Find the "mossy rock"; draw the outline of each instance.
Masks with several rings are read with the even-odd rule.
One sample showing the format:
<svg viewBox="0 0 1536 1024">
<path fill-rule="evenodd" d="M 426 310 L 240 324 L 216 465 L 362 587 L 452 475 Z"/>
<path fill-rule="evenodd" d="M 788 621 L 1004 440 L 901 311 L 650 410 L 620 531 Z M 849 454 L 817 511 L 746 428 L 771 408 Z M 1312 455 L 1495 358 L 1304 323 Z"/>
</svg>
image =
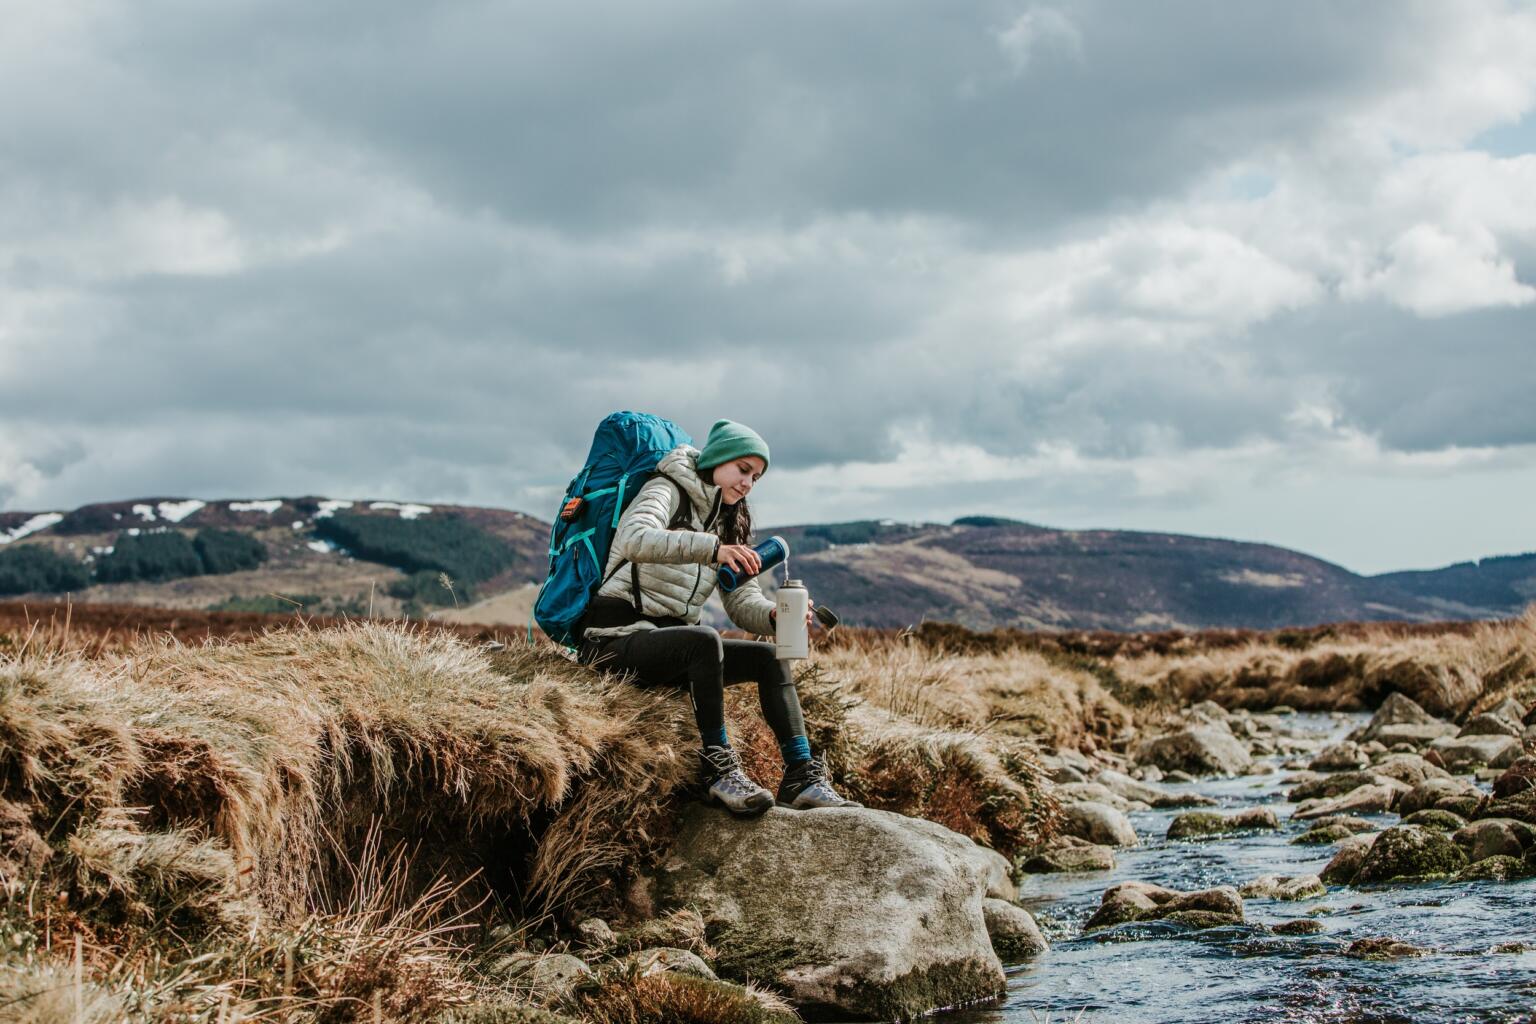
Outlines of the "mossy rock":
<svg viewBox="0 0 1536 1024">
<path fill-rule="evenodd" d="M 1167 833 L 1167 839 L 1180 839 L 1224 834 L 1232 830 L 1225 816 L 1212 812 L 1193 811 L 1180 814 L 1172 822 Z"/>
<path fill-rule="evenodd" d="M 1435 808 L 1448 811 L 1469 820 L 1476 816 L 1482 800 L 1481 795 L 1467 794 L 1467 795 L 1443 798 L 1435 803 Z M 1517 816 L 1515 815 L 1497 815 L 1501 816 Z"/>
<path fill-rule="evenodd" d="M 1177 923 L 1196 929 L 1203 929 L 1234 926 L 1244 924 L 1243 917 L 1202 910 L 1180 910 L 1161 916 L 1160 920 Z"/>
<path fill-rule="evenodd" d="M 1308 918 L 1303 918 L 1286 921 L 1273 926 L 1272 931 L 1276 934 L 1281 935 L 1294 936 L 1320 934 L 1326 930 L 1322 922 Z"/>
<path fill-rule="evenodd" d="M 1525 877 L 1529 874 L 1526 864 L 1523 860 L 1506 855 L 1496 855 L 1469 864 L 1456 875 L 1456 881 L 1473 881 L 1477 880 L 1502 881 Z"/>
<path fill-rule="evenodd" d="M 1356 940 L 1349 946 L 1344 955 L 1356 959 L 1379 961 L 1392 960 L 1425 955 L 1428 951 L 1389 937 L 1374 937 Z"/>
<path fill-rule="evenodd" d="M 1438 808 L 1432 808 L 1414 812 L 1401 820 L 1403 824 L 1420 826 L 1443 832 L 1453 833 L 1466 825 L 1464 818 L 1449 811 Z"/>
<path fill-rule="evenodd" d="M 1407 825 L 1388 829 L 1378 836 L 1366 854 L 1352 883 L 1356 885 L 1448 876 L 1459 872 L 1467 863 L 1466 854 L 1443 832 L 1419 826 Z"/>
<path fill-rule="evenodd" d="M 1310 829 L 1292 839 L 1291 843 L 1297 845 L 1329 845 L 1339 842 L 1356 834 L 1353 830 L 1346 826 L 1336 824 L 1318 828 Z"/>
</svg>

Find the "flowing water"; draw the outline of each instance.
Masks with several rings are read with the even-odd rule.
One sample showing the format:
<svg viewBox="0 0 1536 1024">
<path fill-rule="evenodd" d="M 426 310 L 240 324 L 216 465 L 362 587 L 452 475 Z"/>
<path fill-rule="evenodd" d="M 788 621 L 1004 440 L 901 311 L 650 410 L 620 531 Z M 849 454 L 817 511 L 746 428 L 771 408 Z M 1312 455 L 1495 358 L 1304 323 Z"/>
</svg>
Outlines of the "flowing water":
<svg viewBox="0 0 1536 1024">
<path fill-rule="evenodd" d="M 1304 824 L 1291 822 L 1283 773 L 1166 786 L 1216 797 L 1224 813 L 1258 805 L 1271 806 L 1284 824 L 1282 831 L 1174 842 L 1162 838 L 1181 808 L 1130 813 L 1143 845 L 1118 852 L 1116 870 L 1089 874 L 1026 876 L 1021 902 L 1036 915 L 1053 945 L 1039 960 L 1009 970 L 1009 993 L 1002 1006 L 946 1016 L 956 1024 L 1137 1024 L 1155 1022 L 1300 1024 L 1304 1022 L 1536 1022 L 1536 881 L 1415 884 L 1361 889 L 1332 886 L 1325 897 L 1293 902 L 1245 898 L 1247 926 L 1196 931 L 1161 922 L 1132 923 L 1084 935 L 1082 927 L 1108 886 L 1134 878 L 1185 891 L 1245 883 L 1265 874 L 1318 874 L 1333 855 L 1334 847 L 1290 845 Z M 1386 935 L 1431 951 L 1425 957 L 1365 962 L 1341 955 L 1353 940 Z M 1364 720 L 1299 714 L 1289 721 L 1294 730 L 1339 737 Z M 1252 924 L 1272 924 L 1312 916 L 1326 926 L 1321 934 L 1293 937 L 1270 935 Z M 1493 952 L 1495 946 L 1522 942 L 1532 944 L 1529 952 Z M 1378 815 L 1383 827 L 1398 823 L 1397 815 Z"/>
</svg>

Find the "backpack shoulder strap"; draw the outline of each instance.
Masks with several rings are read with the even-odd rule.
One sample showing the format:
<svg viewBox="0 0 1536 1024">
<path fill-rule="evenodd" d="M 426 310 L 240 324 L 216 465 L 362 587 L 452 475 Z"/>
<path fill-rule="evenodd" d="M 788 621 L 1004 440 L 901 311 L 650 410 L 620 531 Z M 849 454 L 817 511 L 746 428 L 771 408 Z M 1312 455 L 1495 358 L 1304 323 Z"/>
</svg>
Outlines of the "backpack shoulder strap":
<svg viewBox="0 0 1536 1024">
<path fill-rule="evenodd" d="M 692 514 L 691 503 L 686 492 L 676 479 L 665 473 L 658 473 L 657 476 L 667 480 L 677 492 L 679 503 L 667 525 L 667 530 L 673 530 L 692 523 Z M 642 611 L 638 574 L 638 564 L 624 558 L 604 577 L 599 589 L 613 578 L 627 564 L 630 568 L 632 602 L 637 612 Z"/>
</svg>

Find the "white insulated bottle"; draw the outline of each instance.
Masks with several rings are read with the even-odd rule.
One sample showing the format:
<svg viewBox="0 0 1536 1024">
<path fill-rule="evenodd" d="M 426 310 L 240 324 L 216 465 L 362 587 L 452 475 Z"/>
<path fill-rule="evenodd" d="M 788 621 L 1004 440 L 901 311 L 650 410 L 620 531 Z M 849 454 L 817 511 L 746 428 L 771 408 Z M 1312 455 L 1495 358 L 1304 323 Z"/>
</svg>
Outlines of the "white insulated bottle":
<svg viewBox="0 0 1536 1024">
<path fill-rule="evenodd" d="M 777 593 L 776 616 L 776 659 L 781 660 L 807 659 L 809 652 L 808 626 L 806 619 L 809 608 L 808 591 L 799 579 L 790 579 L 780 586 Z"/>
</svg>

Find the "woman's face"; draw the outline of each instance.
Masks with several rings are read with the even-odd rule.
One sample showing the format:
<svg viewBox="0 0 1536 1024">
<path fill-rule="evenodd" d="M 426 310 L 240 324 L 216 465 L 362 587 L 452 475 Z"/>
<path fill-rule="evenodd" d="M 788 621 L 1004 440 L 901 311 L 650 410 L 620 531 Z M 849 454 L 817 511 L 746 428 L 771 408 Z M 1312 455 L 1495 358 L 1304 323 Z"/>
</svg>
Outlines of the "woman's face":
<svg viewBox="0 0 1536 1024">
<path fill-rule="evenodd" d="M 713 469 L 712 482 L 722 489 L 722 500 L 724 504 L 734 505 L 745 498 L 767 467 L 761 457 L 753 455 L 734 459 L 721 464 Z"/>
</svg>

